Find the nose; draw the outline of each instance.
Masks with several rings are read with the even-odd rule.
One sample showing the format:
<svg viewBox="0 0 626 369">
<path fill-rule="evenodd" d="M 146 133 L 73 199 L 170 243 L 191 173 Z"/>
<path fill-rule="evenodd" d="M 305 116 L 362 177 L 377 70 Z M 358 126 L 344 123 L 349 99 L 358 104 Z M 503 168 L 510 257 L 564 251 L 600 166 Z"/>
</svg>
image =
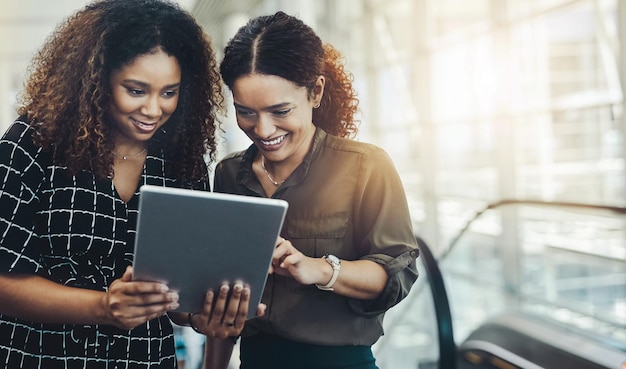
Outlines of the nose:
<svg viewBox="0 0 626 369">
<path fill-rule="evenodd" d="M 152 94 L 148 95 L 145 101 L 140 110 L 141 114 L 142 114 L 148 117 L 156 117 L 161 115 L 162 110 L 161 108 L 158 94 Z"/>
<path fill-rule="evenodd" d="M 270 138 L 275 131 L 276 130 L 274 125 L 272 119 L 264 114 L 260 114 L 255 126 L 254 132 L 257 137 L 264 138 Z"/>
</svg>

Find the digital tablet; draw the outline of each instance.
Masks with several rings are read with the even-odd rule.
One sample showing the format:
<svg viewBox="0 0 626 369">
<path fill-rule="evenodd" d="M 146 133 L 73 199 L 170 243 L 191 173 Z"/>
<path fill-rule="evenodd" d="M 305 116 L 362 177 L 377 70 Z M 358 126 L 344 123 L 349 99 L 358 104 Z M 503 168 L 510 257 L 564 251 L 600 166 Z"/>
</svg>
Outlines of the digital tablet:
<svg viewBox="0 0 626 369">
<path fill-rule="evenodd" d="M 272 254 L 286 214 L 288 203 L 282 200 L 146 185 L 140 188 L 140 197 L 133 270 L 133 280 L 158 281 L 166 284 L 173 290 L 178 291 L 180 306 L 176 311 L 199 312 L 203 305 L 206 292 L 210 289 L 217 292 L 223 281 L 232 285 L 237 280 L 249 285 L 251 290 L 248 319 L 254 317 L 266 282 Z"/>
</svg>

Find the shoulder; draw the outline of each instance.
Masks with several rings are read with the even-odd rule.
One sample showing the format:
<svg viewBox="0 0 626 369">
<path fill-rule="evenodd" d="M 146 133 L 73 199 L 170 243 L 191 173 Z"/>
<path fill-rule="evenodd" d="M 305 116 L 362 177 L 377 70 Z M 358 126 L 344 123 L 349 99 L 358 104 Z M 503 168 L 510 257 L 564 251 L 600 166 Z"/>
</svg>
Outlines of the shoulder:
<svg viewBox="0 0 626 369">
<path fill-rule="evenodd" d="M 218 162 L 217 166 L 230 165 L 241 162 L 246 152 L 247 151 L 239 151 L 228 154 L 218 161 Z"/>
<path fill-rule="evenodd" d="M 28 161 L 34 161 L 41 150 L 33 141 L 32 136 L 35 131 L 26 121 L 18 119 L 9 127 L 0 140 L 0 155 L 3 161 L 20 159 L 21 160 L 28 158 Z"/>
<path fill-rule="evenodd" d="M 376 174 L 382 176 L 396 176 L 397 174 L 395 165 L 389 154 L 382 148 L 374 144 L 328 135 L 325 141 L 322 156 L 322 162 L 330 163 L 331 162 L 344 168 L 343 170 L 357 170 L 361 176 L 368 176 Z"/>
<path fill-rule="evenodd" d="M 0 175 L 3 179 L 3 183 L 0 185 L 1 191 L 14 191 L 18 193 L 24 189 L 20 186 L 26 186 L 34 192 L 41 186 L 44 181 L 45 175 L 45 168 L 51 164 L 51 154 L 42 155 L 42 150 L 32 141 L 33 128 L 26 122 L 18 120 L 11 125 L 0 140 Z"/>
<path fill-rule="evenodd" d="M 2 137 L 2 141 L 5 141 L 17 143 L 24 142 L 32 142 L 32 135 L 34 131 L 32 127 L 23 119 L 18 119 L 10 125 Z"/>
<path fill-rule="evenodd" d="M 242 160 L 243 156 L 244 156 L 246 152 L 245 150 L 243 151 L 239 151 L 231 153 L 223 157 L 220 161 L 220 163 L 223 162 L 227 162 L 231 161 Z"/>
<path fill-rule="evenodd" d="M 325 141 L 325 147 L 327 150 L 344 152 L 358 156 L 369 158 L 389 158 L 389 157 L 385 150 L 378 146 L 370 143 L 362 142 L 344 138 L 328 135 Z"/>
<path fill-rule="evenodd" d="M 239 151 L 228 154 L 219 160 L 216 166 L 216 172 L 225 171 L 228 167 L 235 171 L 235 168 L 238 168 L 245 155 L 246 151 Z"/>
</svg>

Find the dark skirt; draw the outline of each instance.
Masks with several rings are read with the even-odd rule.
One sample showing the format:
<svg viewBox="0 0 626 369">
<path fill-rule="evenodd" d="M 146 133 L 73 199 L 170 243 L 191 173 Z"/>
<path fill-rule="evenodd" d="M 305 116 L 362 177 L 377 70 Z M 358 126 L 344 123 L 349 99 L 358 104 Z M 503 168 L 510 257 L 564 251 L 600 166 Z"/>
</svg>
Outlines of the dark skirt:
<svg viewBox="0 0 626 369">
<path fill-rule="evenodd" d="M 268 368 L 279 369 L 378 369 L 370 346 L 333 346 L 315 345 L 291 341 L 277 336 L 262 333 L 252 336 L 242 337 L 240 349 L 241 369 L 263 369 Z"/>
</svg>

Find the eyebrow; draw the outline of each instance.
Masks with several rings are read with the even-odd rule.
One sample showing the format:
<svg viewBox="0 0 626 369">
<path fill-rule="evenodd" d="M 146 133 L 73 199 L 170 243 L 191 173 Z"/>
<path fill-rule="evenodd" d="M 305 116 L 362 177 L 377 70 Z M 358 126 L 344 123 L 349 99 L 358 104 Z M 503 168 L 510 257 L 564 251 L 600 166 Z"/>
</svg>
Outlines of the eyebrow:
<svg viewBox="0 0 626 369">
<path fill-rule="evenodd" d="M 122 81 L 126 83 L 131 83 L 136 84 L 144 88 L 148 88 L 151 87 L 150 84 L 137 80 L 131 79 L 127 79 Z M 180 82 L 178 83 L 172 84 L 164 86 L 164 89 L 170 89 L 180 87 L 181 83 Z"/>
<path fill-rule="evenodd" d="M 290 105 L 290 103 L 286 102 L 282 102 L 284 103 L 281 103 L 273 105 L 263 108 L 263 110 L 273 110 L 285 107 Z M 239 104 L 235 102 L 234 105 L 237 108 L 242 109 L 253 110 L 243 105 Z"/>
</svg>

